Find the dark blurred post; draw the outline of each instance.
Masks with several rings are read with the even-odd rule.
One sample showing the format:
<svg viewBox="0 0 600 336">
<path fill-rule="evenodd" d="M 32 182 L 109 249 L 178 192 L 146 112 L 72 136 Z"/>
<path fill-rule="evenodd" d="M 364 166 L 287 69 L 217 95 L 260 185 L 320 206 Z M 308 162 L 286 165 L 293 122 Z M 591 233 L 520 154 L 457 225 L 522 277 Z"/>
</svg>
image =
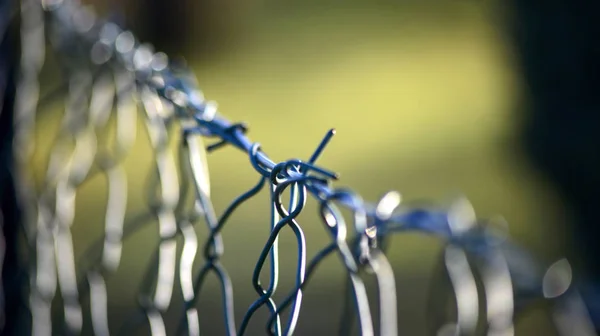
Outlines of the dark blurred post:
<svg viewBox="0 0 600 336">
<path fill-rule="evenodd" d="M 208 53 L 218 52 L 218 49 L 235 44 L 246 29 L 245 21 L 252 16 L 252 12 L 261 1 L 255 0 L 116 0 L 112 0 L 112 9 L 119 11 L 128 8 L 126 15 L 127 27 L 132 29 L 140 40 L 152 43 L 155 48 L 177 58 L 183 54 L 190 53 L 195 56 L 206 57 Z M 102 0 L 92 0 L 102 5 Z"/>
<path fill-rule="evenodd" d="M 136 29 L 136 35 L 144 41 L 149 41 L 159 50 L 167 52 L 168 54 L 179 53 L 184 49 L 186 41 L 185 37 L 190 35 L 191 28 L 190 16 L 191 2 L 187 0 L 174 0 L 170 1 L 160 0 L 143 0 L 138 5 L 140 10 L 136 14 L 135 20 L 139 25 L 140 29 Z"/>
<path fill-rule="evenodd" d="M 22 278 L 25 265 L 20 261 L 18 244 L 19 238 L 20 214 L 16 196 L 16 190 L 13 165 L 13 140 L 14 136 L 13 117 L 13 109 L 15 101 L 16 81 L 18 66 L 18 33 L 8 27 L 10 17 L 15 7 L 12 0 L 0 0 L 0 102 L 1 106 L 0 117 L 0 225 L 2 229 L 2 237 L 0 254 L 2 263 L 2 300 L 0 308 L 2 315 L 0 334 L 5 335 L 15 335 L 26 331 L 20 328 L 26 305 L 24 301 L 25 296 L 22 291 L 27 282 L 27 278 Z"/>
<path fill-rule="evenodd" d="M 564 0 L 511 0 L 514 7 L 513 36 L 515 40 L 522 72 L 524 76 L 528 96 L 526 121 L 523 134 L 523 145 L 532 162 L 551 180 L 560 192 L 569 211 L 574 238 L 573 246 L 583 258 L 581 265 L 593 284 L 600 290 L 600 87 L 600 1 Z M 590 304 L 596 305 L 597 300 L 590 300 Z"/>
</svg>

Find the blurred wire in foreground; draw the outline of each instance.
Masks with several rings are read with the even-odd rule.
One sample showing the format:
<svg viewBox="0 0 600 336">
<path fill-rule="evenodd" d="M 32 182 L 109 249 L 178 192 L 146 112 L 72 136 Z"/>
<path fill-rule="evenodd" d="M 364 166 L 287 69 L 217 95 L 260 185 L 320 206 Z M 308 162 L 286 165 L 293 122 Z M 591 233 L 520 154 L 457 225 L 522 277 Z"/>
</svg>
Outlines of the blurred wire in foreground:
<svg viewBox="0 0 600 336">
<path fill-rule="evenodd" d="M 272 335 L 292 335 L 301 316 L 302 293 L 321 261 L 336 254 L 347 272 L 347 294 L 340 322 L 340 333 L 350 333 L 357 324 L 361 335 L 396 335 L 402 330 L 397 321 L 396 280 L 385 254 L 388 237 L 412 231 L 439 237 L 447 242 L 439 270 L 449 278 L 456 308 L 456 320 L 440 309 L 450 293 L 431 291 L 431 333 L 473 335 L 484 318 L 487 335 L 513 335 L 515 320 L 536 302 L 550 302 L 557 329 L 564 335 L 593 335 L 593 329 L 573 283 L 569 263 L 563 259 L 546 268 L 505 238 L 500 224 L 478 221 L 469 203 L 462 198 L 449 208 L 404 206 L 398 192 L 390 192 L 374 203 L 369 203 L 350 190 L 332 187 L 338 175 L 316 164 L 335 132 L 329 131 L 309 159 L 278 162 L 269 158 L 258 143 L 249 141 L 245 124 L 232 123 L 219 114 L 214 103 L 205 100 L 190 71 L 169 65 L 167 56 L 136 40 L 132 33 L 95 17 L 93 11 L 68 0 L 39 2 L 35 0 L 22 1 L 22 51 L 15 119 L 18 140 L 14 149 L 21 165 L 25 165 L 33 147 L 32 131 L 39 105 L 39 71 L 44 61 L 45 34 L 66 78 L 67 100 L 58 138 L 53 145 L 43 186 L 35 188 L 21 175 L 20 198 L 28 212 L 22 226 L 31 250 L 29 304 L 32 326 L 21 326 L 20 334 L 81 334 L 84 323 L 84 301 L 89 301 L 92 328 L 96 335 L 130 334 L 147 322 L 153 335 L 167 335 L 165 319 L 178 281 L 185 305 L 176 334 L 200 335 L 200 315 L 195 306 L 206 276 L 214 272 L 221 286 L 226 334 L 243 335 L 258 309 L 270 312 L 264 331 Z M 257 261 L 252 280 L 257 297 L 240 320 L 235 318 L 232 281 L 220 260 L 225 250 L 221 231 L 236 208 L 265 188 L 270 192 L 271 232 Z M 139 290 L 139 309 L 117 330 L 109 330 L 106 280 L 119 268 L 123 245 L 129 236 L 151 221 L 153 216 L 158 222 L 160 239 Z M 213 208 L 206 154 L 228 144 L 242 150 L 257 173 L 257 184 L 234 200 L 220 216 Z M 75 260 L 71 233 L 78 187 L 97 174 L 104 174 L 109 182 L 104 235 L 79 260 Z M 154 155 L 156 168 L 147 185 L 149 213 L 126 221 L 127 177 L 122 165 L 136 137 L 137 117 L 142 118 Z M 291 230 L 296 238 L 297 259 L 294 289 L 278 302 L 273 298 L 279 280 L 278 238 L 281 230 Z M 309 197 L 319 203 L 319 214 L 331 240 L 313 259 L 307 259 L 306 238 L 297 220 Z M 379 297 L 369 298 L 364 281 L 365 276 L 376 277 Z M 114 136 L 111 140 L 99 136 L 112 114 L 116 121 Z M 194 226 L 203 220 L 210 230 L 207 237 L 198 237 Z M 481 278 L 486 307 L 481 307 L 476 275 Z M 204 262 L 197 274 L 191 268 L 200 251 Z M 368 300 L 378 302 L 378 321 L 374 321 Z M 269 282 L 262 284 L 259 277 L 268 263 Z M 177 139 L 179 155 L 169 146 L 170 139 Z M 177 241 L 182 236 L 184 244 L 178 257 Z M 59 296 L 61 311 L 52 308 Z M 205 148 L 204 139 L 217 139 Z M 352 214 L 348 219 L 342 215 L 344 208 Z M 281 202 L 287 192 L 290 204 Z M 283 311 L 290 311 L 283 321 Z"/>
</svg>

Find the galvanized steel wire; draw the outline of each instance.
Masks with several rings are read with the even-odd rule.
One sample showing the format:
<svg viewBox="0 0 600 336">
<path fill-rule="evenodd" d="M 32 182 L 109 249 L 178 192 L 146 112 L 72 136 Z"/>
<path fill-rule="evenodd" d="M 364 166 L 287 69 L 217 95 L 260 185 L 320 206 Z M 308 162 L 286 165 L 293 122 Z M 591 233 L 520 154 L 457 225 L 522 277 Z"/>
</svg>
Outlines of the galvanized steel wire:
<svg viewBox="0 0 600 336">
<path fill-rule="evenodd" d="M 338 174 L 315 164 L 335 132 L 330 130 L 308 160 L 275 161 L 268 157 L 259 144 L 246 137 L 246 124 L 230 122 L 217 111 L 215 104 L 205 99 L 190 71 L 172 66 L 166 55 L 137 40 L 131 32 L 96 17 L 91 9 L 70 0 L 55 1 L 21 0 L 22 53 L 15 126 L 18 131 L 15 153 L 21 165 L 27 165 L 35 144 L 33 134 L 40 107 L 39 74 L 44 62 L 47 41 L 58 59 L 67 81 L 67 99 L 58 139 L 53 144 L 43 187 L 37 189 L 25 175 L 20 180 L 20 198 L 27 208 L 27 217 L 23 227 L 32 254 L 29 299 L 32 317 L 31 334 L 50 335 L 53 331 L 76 336 L 82 332 L 84 309 L 81 302 L 89 298 L 92 327 L 96 335 L 129 334 L 147 322 L 153 335 L 167 335 L 163 316 L 172 303 L 174 286 L 180 286 L 185 305 L 176 334 L 201 335 L 197 297 L 209 274 L 215 274 L 220 284 L 226 335 L 243 335 L 257 310 L 266 308 L 270 317 L 264 331 L 272 335 L 292 335 L 301 317 L 303 291 L 322 260 L 336 254 L 347 272 L 347 294 L 339 323 L 341 334 L 347 333 L 357 319 L 361 335 L 397 335 L 403 331 L 398 322 L 396 283 L 393 270 L 386 256 L 386 241 L 391 235 L 414 232 L 437 236 L 447 242 L 440 268 L 450 279 L 457 310 L 456 322 L 441 326 L 432 324 L 432 334 L 441 331 L 464 335 L 474 334 L 485 310 L 487 335 L 513 335 L 515 320 L 533 299 L 551 299 L 561 313 L 555 322 L 577 319 L 579 325 L 587 326 L 584 313 L 572 313 L 583 306 L 572 288 L 552 297 L 544 293 L 543 281 L 553 281 L 554 272 L 569 270 L 566 260 L 556 264 L 548 270 L 511 242 L 494 225 L 476 219 L 469 203 L 461 198 L 449 209 L 403 205 L 398 192 L 390 192 L 373 204 L 351 190 L 333 187 Z M 270 230 L 251 279 L 257 298 L 241 318 L 234 316 L 233 283 L 221 259 L 226 249 L 221 232 L 235 209 L 265 188 L 270 192 Z M 139 312 L 118 330 L 109 330 L 106 280 L 119 268 L 124 243 L 131 235 L 153 219 L 157 220 L 160 240 L 140 288 Z M 258 176 L 256 185 L 232 201 L 223 214 L 216 214 L 212 201 L 206 154 L 224 146 L 234 146 L 245 154 Z M 104 235 L 75 261 L 71 231 L 78 187 L 97 174 L 105 175 L 108 185 Z M 143 120 L 154 157 L 155 168 L 147 189 L 149 212 L 126 222 L 125 218 L 128 200 L 127 177 L 123 163 L 136 139 L 137 118 Z M 280 303 L 273 298 L 280 274 L 278 236 L 285 229 L 295 234 L 297 254 L 295 286 Z M 297 218 L 309 198 L 316 200 L 320 217 L 331 241 L 311 259 L 307 257 L 306 238 Z M 377 279 L 378 297 L 368 297 L 364 281 L 368 274 Z M 97 136 L 106 128 L 112 113 L 117 123 L 113 140 Z M 482 278 L 486 307 L 480 307 L 476 273 Z M 51 307 L 60 292 L 63 313 L 57 315 Z M 204 221 L 209 235 L 199 236 L 194 226 Z M 368 301 L 378 302 L 378 318 L 375 322 Z M 265 285 L 259 278 L 268 262 L 269 280 Z M 170 139 L 178 139 L 177 154 L 169 145 Z M 181 253 L 177 252 L 177 237 L 184 238 Z M 202 257 L 200 270 L 194 274 L 193 266 Z M 343 217 L 342 208 L 352 213 L 351 219 Z M 284 194 L 289 194 L 289 204 L 282 204 Z M 188 195 L 193 195 L 193 205 L 184 201 Z M 290 311 L 287 320 L 282 320 L 283 311 Z M 210 145 L 203 144 L 212 138 L 217 141 Z M 433 300 L 440 298 L 433 289 Z"/>
</svg>

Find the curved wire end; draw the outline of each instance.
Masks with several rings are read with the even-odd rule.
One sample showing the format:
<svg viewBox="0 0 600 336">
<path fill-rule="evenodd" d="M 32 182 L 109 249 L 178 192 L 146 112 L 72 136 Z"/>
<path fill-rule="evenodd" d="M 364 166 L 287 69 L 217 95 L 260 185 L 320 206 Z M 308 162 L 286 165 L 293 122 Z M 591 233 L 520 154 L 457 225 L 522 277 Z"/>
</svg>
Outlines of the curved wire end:
<svg viewBox="0 0 600 336">
<path fill-rule="evenodd" d="M 320 156 L 325 148 L 336 133 L 336 129 L 332 128 L 326 134 L 315 151 L 310 158 L 308 162 L 313 165 Z M 337 175 L 336 173 L 336 177 L 337 179 Z"/>
<path fill-rule="evenodd" d="M 234 131 L 238 131 L 238 130 L 243 134 L 247 133 L 248 129 L 248 127 L 246 123 L 242 122 L 243 123 L 237 123 L 230 126 L 225 129 L 224 132 L 228 134 L 233 134 Z M 216 143 L 209 145 L 206 149 L 208 153 L 210 153 L 230 143 L 231 142 L 227 139 L 222 139 L 224 140 L 221 140 Z"/>
<path fill-rule="evenodd" d="M 325 148 L 329 143 L 332 138 L 336 133 L 336 130 L 333 128 L 329 130 L 321 141 L 316 149 L 311 156 L 307 163 L 304 164 L 305 167 L 319 172 L 334 180 L 339 180 L 339 173 L 333 172 L 319 168 L 314 165 L 323 152 Z"/>
</svg>

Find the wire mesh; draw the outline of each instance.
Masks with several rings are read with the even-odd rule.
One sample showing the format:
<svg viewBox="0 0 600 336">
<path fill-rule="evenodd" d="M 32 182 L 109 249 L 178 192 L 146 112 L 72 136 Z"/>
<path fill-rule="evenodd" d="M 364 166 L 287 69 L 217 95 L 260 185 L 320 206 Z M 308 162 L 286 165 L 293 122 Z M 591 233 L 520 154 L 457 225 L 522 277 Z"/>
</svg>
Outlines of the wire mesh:
<svg viewBox="0 0 600 336">
<path fill-rule="evenodd" d="M 69 0 L 55 1 L 21 0 L 21 51 L 20 74 L 15 111 L 15 156 L 22 167 L 28 166 L 35 145 L 34 128 L 45 98 L 40 99 L 40 71 L 44 63 L 47 44 L 56 57 L 67 84 L 56 91 L 66 91 L 66 101 L 58 138 L 53 144 L 44 180 L 39 187 L 23 172 L 19 178 L 19 197 L 26 210 L 23 225 L 29 256 L 29 287 L 22 290 L 29 303 L 32 324 L 23 327 L 23 334 L 48 335 L 54 333 L 73 335 L 82 333 L 85 313 L 90 313 L 93 332 L 97 335 L 131 334 L 147 323 L 152 335 L 166 335 L 165 314 L 172 304 L 175 286 L 180 286 L 184 308 L 175 334 L 200 335 L 200 315 L 197 309 L 198 295 L 210 274 L 214 274 L 220 285 L 226 335 L 243 335 L 258 310 L 269 311 L 265 331 L 269 335 L 293 335 L 301 315 L 303 293 L 320 262 L 336 254 L 347 273 L 343 312 L 338 321 L 340 334 L 350 334 L 356 320 L 361 335 L 396 335 L 400 332 L 395 275 L 386 254 L 389 236 L 413 232 L 436 236 L 447 242 L 438 269 L 440 277 L 449 277 L 452 299 L 434 287 L 431 292 L 431 333 L 470 335 L 482 330 L 489 335 L 514 335 L 514 323 L 535 301 L 550 301 L 557 330 L 565 335 L 590 335 L 594 333 L 576 290 L 572 288 L 569 263 L 564 259 L 547 268 L 509 240 L 497 224 L 476 219 L 470 203 L 462 198 L 449 208 L 404 205 L 398 192 L 388 192 L 375 203 L 368 203 L 352 190 L 333 187 L 338 174 L 315 164 L 336 131 L 329 131 L 308 160 L 273 161 L 258 144 L 246 137 L 246 124 L 230 122 L 218 112 L 215 103 L 205 100 L 190 70 L 171 64 L 166 55 L 137 40 L 131 32 L 96 17 L 91 9 Z M 270 231 L 255 266 L 251 281 L 257 297 L 240 320 L 234 314 L 233 283 L 222 260 L 225 244 L 221 233 L 235 209 L 265 188 L 270 193 Z M 160 240 L 139 289 L 139 311 L 117 330 L 110 330 L 107 281 L 119 267 L 126 239 L 154 219 L 158 224 Z M 217 214 L 212 203 L 207 154 L 224 146 L 233 146 L 245 153 L 259 180 L 251 189 L 234 199 L 222 214 Z M 105 175 L 108 185 L 103 235 L 76 260 L 71 230 L 74 220 L 78 189 L 97 174 Z M 148 213 L 127 221 L 128 177 L 123 165 L 135 141 L 138 118 L 143 120 L 154 158 L 154 172 L 148 178 Z M 295 235 L 297 254 L 294 288 L 279 302 L 274 297 L 280 276 L 279 237 L 284 229 Z M 316 200 L 321 221 L 329 236 L 330 242 L 310 259 L 307 254 L 306 239 L 298 218 L 309 198 Z M 457 314 L 452 322 L 439 308 L 441 299 L 453 300 Z M 374 275 L 378 290 L 378 297 L 369 297 L 364 278 Z M 99 135 L 114 117 L 115 131 L 111 140 Z M 209 230 L 206 236 L 198 235 L 196 225 L 203 221 Z M 260 281 L 264 267 L 268 269 L 268 283 Z M 372 313 L 369 302 L 375 300 L 378 314 Z M 194 263 L 202 264 L 198 272 L 193 272 Z M 182 238 L 182 249 L 178 252 L 178 238 Z M 89 299 L 89 310 L 81 303 Z M 205 140 L 217 139 L 206 147 Z M 176 139 L 176 149 L 168 145 Z"/>
</svg>

